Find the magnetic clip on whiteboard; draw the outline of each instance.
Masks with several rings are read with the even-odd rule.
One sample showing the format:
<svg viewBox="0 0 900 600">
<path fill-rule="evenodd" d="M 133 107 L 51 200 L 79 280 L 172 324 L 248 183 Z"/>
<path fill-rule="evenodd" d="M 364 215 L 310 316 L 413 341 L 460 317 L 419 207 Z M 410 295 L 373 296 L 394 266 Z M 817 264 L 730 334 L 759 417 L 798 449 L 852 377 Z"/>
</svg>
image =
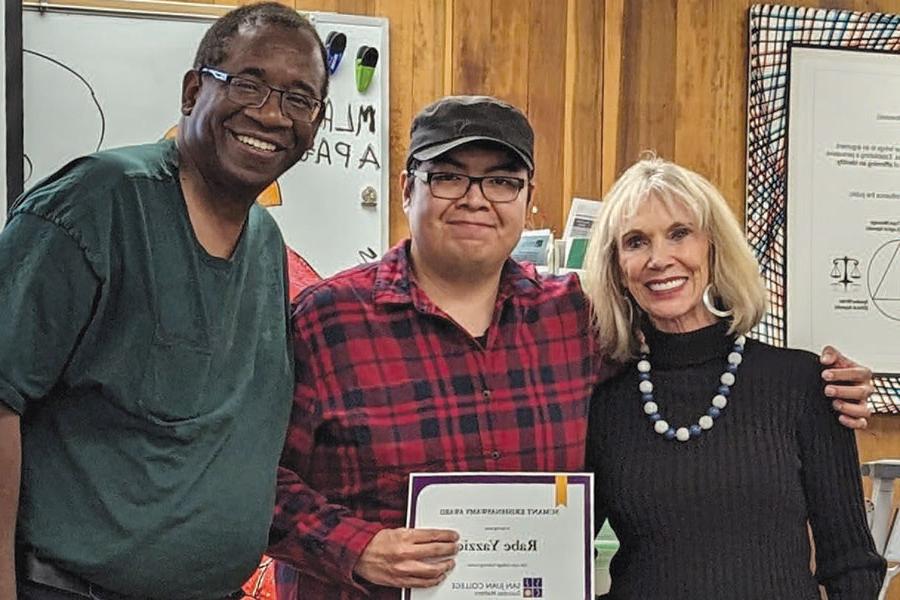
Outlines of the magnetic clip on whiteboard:
<svg viewBox="0 0 900 600">
<path fill-rule="evenodd" d="M 336 71 L 341 61 L 346 47 L 347 39 L 345 34 L 337 31 L 331 31 L 326 38 L 325 45 L 327 53 L 329 73 L 333 75 Z"/>
<path fill-rule="evenodd" d="M 37 8 L 38 8 L 39 13 L 43 15 L 50 6 L 48 0 L 39 0 Z"/>
<path fill-rule="evenodd" d="M 378 60 L 379 53 L 376 48 L 364 45 L 358 49 L 356 61 L 356 82 L 358 91 L 362 93 L 367 90 L 372 80 Z"/>
</svg>

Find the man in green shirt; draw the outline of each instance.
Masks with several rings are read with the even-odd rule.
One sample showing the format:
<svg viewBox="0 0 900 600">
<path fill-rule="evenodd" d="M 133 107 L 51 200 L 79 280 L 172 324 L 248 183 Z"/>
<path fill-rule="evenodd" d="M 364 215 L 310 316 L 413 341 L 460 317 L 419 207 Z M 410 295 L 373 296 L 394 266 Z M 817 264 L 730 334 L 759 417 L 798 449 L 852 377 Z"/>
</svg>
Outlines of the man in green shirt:
<svg viewBox="0 0 900 600">
<path fill-rule="evenodd" d="M 178 140 L 111 150 L 75 160 L 22 196 L 0 236 L 0 490 L 0 600 L 15 599 L 18 569 L 18 598 L 150 598 L 211 600 L 232 597 L 253 569 L 265 547 L 274 498 L 276 467 L 287 424 L 293 386 L 283 240 L 272 218 L 254 202 L 257 195 L 308 151 L 319 126 L 328 83 L 324 48 L 310 23 L 292 10 L 272 3 L 238 8 L 216 22 L 201 41 L 194 67 L 184 75 Z"/>
</svg>

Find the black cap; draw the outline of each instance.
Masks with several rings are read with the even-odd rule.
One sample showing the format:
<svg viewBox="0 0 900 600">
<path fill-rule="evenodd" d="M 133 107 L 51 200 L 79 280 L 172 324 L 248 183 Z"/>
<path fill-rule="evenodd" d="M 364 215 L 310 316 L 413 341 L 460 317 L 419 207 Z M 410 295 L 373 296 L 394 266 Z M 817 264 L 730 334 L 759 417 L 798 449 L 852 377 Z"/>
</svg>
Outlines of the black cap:
<svg viewBox="0 0 900 600">
<path fill-rule="evenodd" d="M 410 131 L 410 145 L 407 157 L 407 167 L 411 159 L 425 161 L 433 159 L 459 146 L 478 141 L 495 142 L 512 150 L 526 165 L 529 171 L 534 171 L 533 151 L 534 141 L 533 131 L 526 117 L 518 108 L 492 97 L 484 96 L 447 96 L 424 108 L 414 119 Z"/>
</svg>

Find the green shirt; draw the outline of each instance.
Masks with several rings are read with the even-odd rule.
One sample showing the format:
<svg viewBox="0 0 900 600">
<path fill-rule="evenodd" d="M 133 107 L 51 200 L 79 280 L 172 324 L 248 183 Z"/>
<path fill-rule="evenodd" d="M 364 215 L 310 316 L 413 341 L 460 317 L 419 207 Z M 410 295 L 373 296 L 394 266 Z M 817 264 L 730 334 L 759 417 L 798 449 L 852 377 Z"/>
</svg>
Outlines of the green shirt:
<svg viewBox="0 0 900 600">
<path fill-rule="evenodd" d="M 14 211 L 0 241 L 0 400 L 22 415 L 23 465 L 17 542 L 45 559 L 96 584 L 119 593 L 166 599 L 209 598 L 236 590 L 253 569 L 265 547 L 274 501 L 275 477 L 292 401 L 292 375 L 283 238 L 269 213 L 254 204 L 231 260 L 208 255 L 194 236 L 179 183 L 177 149 L 172 141 L 103 152 L 71 163 L 30 191 Z"/>
</svg>

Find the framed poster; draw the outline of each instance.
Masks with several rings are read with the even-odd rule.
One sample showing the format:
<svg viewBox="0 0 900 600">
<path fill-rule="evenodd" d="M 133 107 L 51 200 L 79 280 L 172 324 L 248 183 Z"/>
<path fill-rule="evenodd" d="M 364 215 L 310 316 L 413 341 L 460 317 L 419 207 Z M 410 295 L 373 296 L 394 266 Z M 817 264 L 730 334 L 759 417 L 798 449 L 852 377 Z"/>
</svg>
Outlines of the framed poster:
<svg viewBox="0 0 900 600">
<path fill-rule="evenodd" d="M 759 258 L 770 295 L 770 310 L 754 334 L 764 342 L 819 350 L 824 343 L 834 343 L 850 355 L 874 369 L 876 390 L 871 399 L 875 412 L 900 414 L 900 290 L 891 287 L 900 285 L 900 110 L 890 104 L 900 86 L 900 15 L 769 5 L 756 5 L 750 8 L 750 50 L 748 100 L 748 166 L 746 215 L 748 237 Z"/>
</svg>

